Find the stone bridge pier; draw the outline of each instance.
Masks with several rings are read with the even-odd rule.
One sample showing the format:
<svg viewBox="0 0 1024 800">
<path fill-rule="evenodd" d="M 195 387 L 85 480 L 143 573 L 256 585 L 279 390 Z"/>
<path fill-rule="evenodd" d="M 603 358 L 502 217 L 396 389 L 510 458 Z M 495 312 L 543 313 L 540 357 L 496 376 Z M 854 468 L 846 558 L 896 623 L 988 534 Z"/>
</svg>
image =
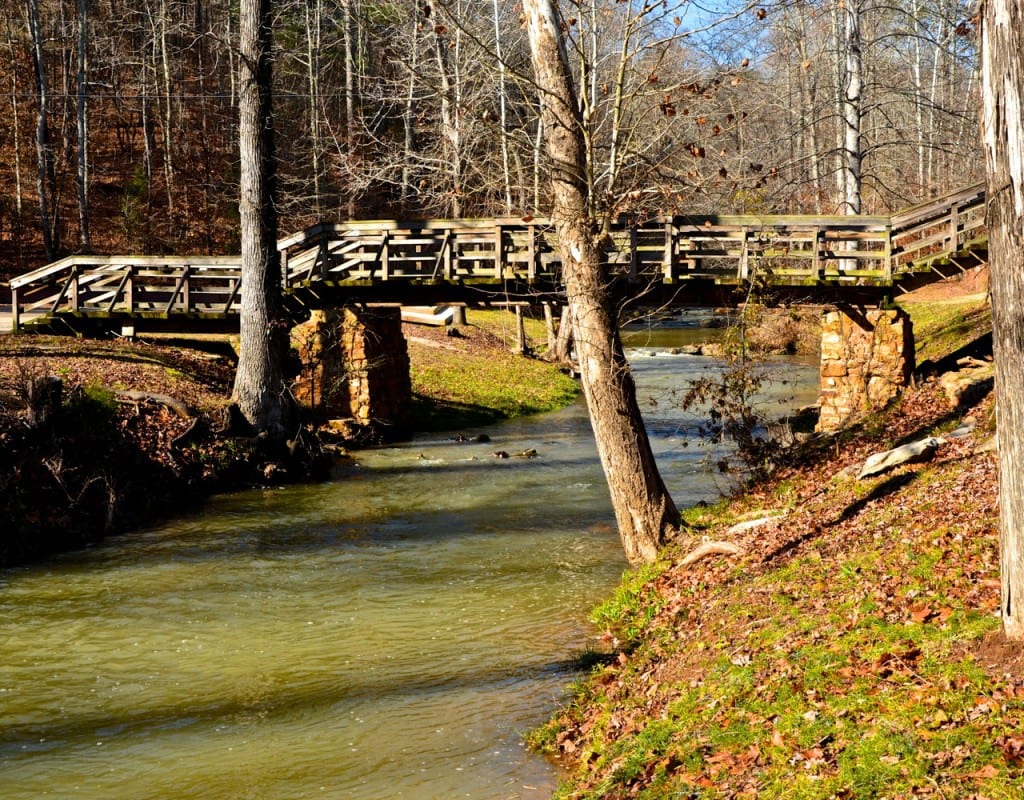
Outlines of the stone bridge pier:
<svg viewBox="0 0 1024 800">
<path fill-rule="evenodd" d="M 301 371 L 291 388 L 296 400 L 318 419 L 331 421 L 331 425 L 351 437 L 379 441 L 392 441 L 406 437 L 409 432 L 412 390 L 407 344 L 402 333 L 400 309 L 396 307 L 346 307 L 313 311 L 310 320 L 295 327 L 292 332 L 292 345 L 301 363 Z"/>
<path fill-rule="evenodd" d="M 879 410 L 901 394 L 909 384 L 915 367 L 913 330 L 910 317 L 902 310 L 859 310 L 846 308 L 825 313 L 822 321 L 820 375 L 820 414 L 817 431 L 834 431 L 864 414 Z"/>
</svg>

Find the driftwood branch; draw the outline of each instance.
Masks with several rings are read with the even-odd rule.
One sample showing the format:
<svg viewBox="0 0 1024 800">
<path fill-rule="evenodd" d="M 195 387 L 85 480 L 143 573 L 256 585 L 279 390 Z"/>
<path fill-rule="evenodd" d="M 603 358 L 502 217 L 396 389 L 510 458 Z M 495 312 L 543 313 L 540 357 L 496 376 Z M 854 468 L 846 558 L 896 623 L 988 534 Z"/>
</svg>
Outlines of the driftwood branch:
<svg viewBox="0 0 1024 800">
<path fill-rule="evenodd" d="M 116 399 L 120 402 L 131 403 L 150 402 L 165 406 L 179 416 L 188 419 L 193 417 L 194 415 L 185 403 L 167 395 L 138 391 L 125 391 L 119 390 L 114 393 Z"/>
<path fill-rule="evenodd" d="M 701 544 L 694 549 L 679 562 L 679 566 L 684 567 L 689 566 L 703 559 L 712 555 L 738 555 L 743 552 L 742 548 L 733 543 L 724 541 L 709 541 Z"/>
</svg>

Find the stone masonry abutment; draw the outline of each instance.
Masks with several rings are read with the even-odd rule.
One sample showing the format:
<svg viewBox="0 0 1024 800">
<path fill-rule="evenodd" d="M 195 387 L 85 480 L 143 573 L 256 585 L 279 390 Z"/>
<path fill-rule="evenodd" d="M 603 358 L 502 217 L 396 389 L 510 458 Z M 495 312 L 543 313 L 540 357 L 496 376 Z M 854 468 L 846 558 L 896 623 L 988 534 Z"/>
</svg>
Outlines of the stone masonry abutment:
<svg viewBox="0 0 1024 800">
<path fill-rule="evenodd" d="M 402 333 L 400 309 L 396 307 L 344 308 L 313 311 L 309 321 L 295 327 L 292 332 L 292 343 L 301 363 L 301 371 L 292 388 L 297 401 L 320 419 L 336 420 L 347 433 L 363 438 L 392 441 L 408 436 L 412 392 L 407 344 Z"/>
<path fill-rule="evenodd" d="M 833 431 L 865 414 L 882 409 L 908 386 L 915 367 L 913 330 L 910 317 L 902 310 L 861 310 L 848 309 L 826 312 L 822 321 L 820 375 L 820 415 L 817 427 L 818 431 Z"/>
</svg>

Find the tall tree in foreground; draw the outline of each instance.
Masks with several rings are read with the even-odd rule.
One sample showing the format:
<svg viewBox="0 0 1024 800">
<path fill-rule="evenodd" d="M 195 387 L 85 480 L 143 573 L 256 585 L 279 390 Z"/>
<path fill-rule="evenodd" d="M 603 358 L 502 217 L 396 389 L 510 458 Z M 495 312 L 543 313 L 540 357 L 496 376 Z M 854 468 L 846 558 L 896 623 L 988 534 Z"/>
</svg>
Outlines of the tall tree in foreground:
<svg viewBox="0 0 1024 800">
<path fill-rule="evenodd" d="M 233 399 L 244 417 L 256 430 L 281 433 L 284 423 L 283 366 L 287 344 L 287 327 L 282 323 L 280 257 L 277 249 L 276 172 L 272 116 L 271 67 L 272 29 L 271 0 L 241 0 L 239 26 L 240 79 L 239 84 L 240 226 L 243 291 L 242 298 L 239 358 L 233 391 Z"/>
<path fill-rule="evenodd" d="M 1024 295 L 1024 7 L 1016 0 L 989 0 L 983 4 L 982 37 L 983 143 L 986 154 L 989 244 L 993 319 L 997 424 L 999 439 L 999 482 L 1002 620 L 1007 638 L 1024 640 L 1024 434 L 1024 317 L 1020 311 Z"/>
<path fill-rule="evenodd" d="M 571 311 L 582 384 L 626 556 L 634 564 L 652 560 L 680 523 L 678 512 L 658 472 L 636 398 L 633 380 L 622 348 L 615 312 L 601 260 L 598 222 L 590 216 L 587 188 L 585 144 L 579 106 L 563 42 L 555 0 L 525 0 L 524 6 L 536 83 L 542 96 L 542 110 L 547 149 L 552 165 L 552 212 L 563 261 L 563 278 Z"/>
</svg>

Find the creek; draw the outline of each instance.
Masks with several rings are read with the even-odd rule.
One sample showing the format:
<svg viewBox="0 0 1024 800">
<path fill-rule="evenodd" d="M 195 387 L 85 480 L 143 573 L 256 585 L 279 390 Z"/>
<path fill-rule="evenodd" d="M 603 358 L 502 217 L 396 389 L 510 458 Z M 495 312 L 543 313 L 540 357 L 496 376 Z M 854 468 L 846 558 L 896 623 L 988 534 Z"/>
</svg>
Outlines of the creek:
<svg viewBox="0 0 1024 800">
<path fill-rule="evenodd" d="M 192 515 L 36 566 L 0 571 L 0 793 L 8 800 L 36 798 L 416 798 L 535 799 L 549 796 L 558 778 L 551 764 L 524 749 L 521 736 L 555 710 L 572 678 L 571 656 L 596 642 L 587 612 L 613 589 L 625 566 L 583 401 L 561 411 L 465 433 L 488 435 L 489 443 L 458 442 L 434 435 L 394 447 L 363 451 L 338 466 L 329 483 L 219 496 Z M 696 417 L 680 412 L 675 391 L 716 364 L 708 359 L 666 353 L 697 335 L 684 327 L 673 332 L 633 332 L 628 340 L 643 410 L 664 479 L 680 507 L 716 497 L 724 487 L 708 465 L 717 453 L 695 440 Z M 788 359 L 773 370 L 790 381 L 774 398 L 789 407 L 814 401 L 817 367 Z M 537 458 L 495 458 L 492 453 L 532 451 Z"/>
</svg>

